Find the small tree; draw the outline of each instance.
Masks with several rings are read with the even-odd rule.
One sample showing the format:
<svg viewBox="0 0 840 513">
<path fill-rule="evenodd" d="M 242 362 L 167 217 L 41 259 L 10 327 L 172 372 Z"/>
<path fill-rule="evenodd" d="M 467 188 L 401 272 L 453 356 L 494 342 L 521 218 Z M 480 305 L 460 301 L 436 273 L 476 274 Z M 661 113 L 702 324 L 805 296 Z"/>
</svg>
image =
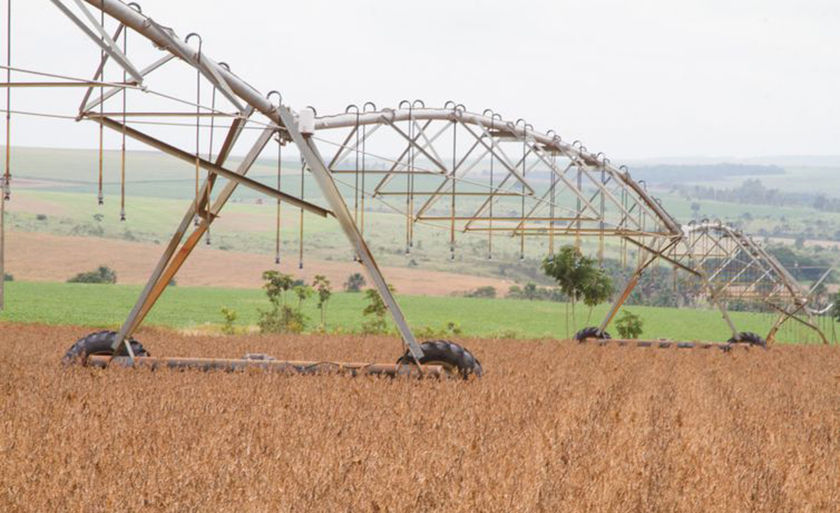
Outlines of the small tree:
<svg viewBox="0 0 840 513">
<path fill-rule="evenodd" d="M 301 311 L 302 303 L 308 294 L 304 291 L 295 291 L 299 299 L 297 311 L 287 305 L 286 294 L 293 287 L 294 281 L 292 276 L 273 271 L 265 271 L 262 276 L 265 282 L 263 286 L 271 304 L 271 309 L 267 311 L 259 310 L 260 318 L 258 324 L 262 333 L 300 333 L 305 328 L 306 318 Z M 304 287 L 309 290 L 311 296 L 311 289 Z"/>
<path fill-rule="evenodd" d="M 321 323 L 322 327 L 326 328 L 326 312 L 327 304 L 331 297 L 332 293 L 331 282 L 324 275 L 316 275 L 312 286 L 316 289 L 318 296 L 318 305 L 321 315 Z"/>
<path fill-rule="evenodd" d="M 616 328 L 622 339 L 636 339 L 643 334 L 643 320 L 638 316 L 625 309 L 616 323 Z"/>
<path fill-rule="evenodd" d="M 536 284 L 532 282 L 528 282 L 522 289 L 522 295 L 524 299 L 529 300 L 535 300 L 538 296 L 538 292 Z"/>
<path fill-rule="evenodd" d="M 261 275 L 264 281 L 263 287 L 265 290 L 270 302 L 278 304 L 282 301 L 282 305 L 286 306 L 286 292 L 293 288 L 294 281 L 293 276 L 272 270 L 266 271 Z"/>
<path fill-rule="evenodd" d="M 598 279 L 598 275 L 600 271 L 597 267 L 594 259 L 584 256 L 579 249 L 570 245 L 561 248 L 559 252 L 545 258 L 542 263 L 542 268 L 546 275 L 555 279 L 559 287 L 570 300 L 566 305 L 566 316 L 567 338 L 569 334 L 569 304 L 571 304 L 572 324 L 576 324 L 574 309 L 576 302 L 585 297 L 585 293 L 593 281 Z"/>
<path fill-rule="evenodd" d="M 696 202 L 692 202 L 690 205 L 692 212 L 693 217 L 695 218 L 699 217 L 699 212 L 701 207 L 700 203 Z"/>
<path fill-rule="evenodd" d="M 612 281 L 606 273 L 604 269 L 599 269 L 589 282 L 584 285 L 583 296 L 583 301 L 585 305 L 589 307 L 587 319 L 587 324 L 590 321 L 593 308 L 598 305 L 608 300 L 613 291 Z"/>
<path fill-rule="evenodd" d="M 294 287 L 293 291 L 298 299 L 298 312 L 302 312 L 302 305 L 304 301 L 313 295 L 313 289 L 306 285 L 298 285 Z"/>
<path fill-rule="evenodd" d="M 234 310 L 226 307 L 222 307 L 221 312 L 225 320 L 223 326 L 222 324 L 221 332 L 227 335 L 231 335 L 235 334 L 235 329 L 233 323 L 237 320 L 238 316 L 237 312 Z"/>
<path fill-rule="evenodd" d="M 367 284 L 363 275 L 359 273 L 355 273 L 350 275 L 344 285 L 345 291 L 350 292 L 360 292 L 362 288 Z"/>
<path fill-rule="evenodd" d="M 387 308 L 379 293 L 376 289 L 369 289 L 365 291 L 365 298 L 368 302 L 362 313 L 367 319 L 362 326 L 362 330 L 364 334 L 379 334 L 387 332 L 387 324 L 386 320 Z M 395 289 L 389 285 L 389 289 L 394 293 Z"/>
</svg>

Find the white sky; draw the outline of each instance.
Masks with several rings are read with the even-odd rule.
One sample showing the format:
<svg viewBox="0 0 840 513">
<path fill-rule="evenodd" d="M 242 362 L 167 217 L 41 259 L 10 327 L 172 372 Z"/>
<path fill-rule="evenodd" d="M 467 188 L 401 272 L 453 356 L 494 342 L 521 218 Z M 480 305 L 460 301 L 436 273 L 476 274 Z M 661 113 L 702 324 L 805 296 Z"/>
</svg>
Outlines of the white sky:
<svg viewBox="0 0 840 513">
<path fill-rule="evenodd" d="M 553 128 L 566 140 L 581 139 L 592 152 L 602 151 L 616 159 L 645 157 L 813 155 L 840 154 L 840 3 L 835 0 L 558 0 L 480 1 L 442 0 L 270 1 L 142 0 L 143 12 L 183 36 L 198 31 L 204 39 L 204 51 L 215 59 L 228 62 L 238 75 L 262 91 L 278 89 L 292 108 L 314 105 L 320 113 L 344 111 L 346 104 L 373 101 L 380 107 L 396 107 L 400 99 L 423 99 L 427 106 L 441 106 L 449 98 L 465 104 L 472 112 L 491 108 L 510 119 L 524 118 L 541 132 Z M 91 76 L 98 59 L 98 51 L 48 0 L 14 1 L 14 65 Z M 94 147 L 93 131 L 71 123 L 19 121 L 12 144 L 34 146 Z M 51 97 L 24 106 L 37 110 L 74 112 L 79 99 L 64 104 Z M 70 67 L 71 56 L 87 63 Z"/>
</svg>

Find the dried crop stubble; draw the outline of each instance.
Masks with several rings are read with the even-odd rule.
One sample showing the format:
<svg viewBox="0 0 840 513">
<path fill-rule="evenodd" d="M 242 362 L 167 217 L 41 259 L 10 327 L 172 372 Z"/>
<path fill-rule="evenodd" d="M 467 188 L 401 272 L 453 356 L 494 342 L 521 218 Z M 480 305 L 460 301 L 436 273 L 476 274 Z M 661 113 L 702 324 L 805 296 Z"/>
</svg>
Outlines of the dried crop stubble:
<svg viewBox="0 0 840 513">
<path fill-rule="evenodd" d="M 2 324 L 0 340 L 0 511 L 78 510 L 351 511 L 794 511 L 832 511 L 840 501 L 840 353 L 836 348 L 791 347 L 724 353 L 717 351 L 580 346 L 571 343 L 471 340 L 464 343 L 479 356 L 489 373 L 477 382 L 398 380 L 328 376 L 320 377 L 82 368 L 61 369 L 57 361 L 83 329 Z M 265 352 L 281 358 L 393 361 L 401 354 L 393 338 L 333 337 L 185 337 L 162 331 L 143 331 L 139 337 L 154 355 L 239 357 L 246 352 Z"/>
</svg>

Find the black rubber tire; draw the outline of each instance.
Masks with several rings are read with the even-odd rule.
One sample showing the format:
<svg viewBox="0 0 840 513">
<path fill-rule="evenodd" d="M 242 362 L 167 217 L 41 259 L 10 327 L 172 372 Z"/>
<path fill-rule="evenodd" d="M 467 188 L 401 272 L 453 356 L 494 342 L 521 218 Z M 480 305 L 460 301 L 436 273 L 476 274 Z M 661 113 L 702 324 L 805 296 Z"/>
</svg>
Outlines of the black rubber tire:
<svg viewBox="0 0 840 513">
<path fill-rule="evenodd" d="M 575 335 L 573 339 L 581 342 L 590 338 L 601 340 L 610 340 L 611 338 L 610 334 L 605 331 L 600 331 L 598 327 L 590 327 L 579 330 Z"/>
<path fill-rule="evenodd" d="M 113 351 L 111 346 L 117 333 L 113 331 L 104 330 L 92 333 L 76 341 L 67 352 L 62 360 L 64 364 L 73 363 L 79 361 L 84 362 L 88 356 L 99 355 L 113 356 Z M 140 356 L 144 357 L 149 355 L 145 348 L 137 341 L 130 337 L 129 342 L 135 356 Z M 126 356 L 127 352 L 124 344 L 121 344 L 118 356 Z"/>
<path fill-rule="evenodd" d="M 759 335 L 753 332 L 742 332 L 737 335 L 737 337 L 733 337 L 728 340 L 728 343 L 745 343 L 766 348 L 767 346 L 766 341 Z"/>
<path fill-rule="evenodd" d="M 419 361 L 420 364 L 435 363 L 442 363 L 446 367 L 455 372 L 465 379 L 467 379 L 471 376 L 480 377 L 483 375 L 483 369 L 479 361 L 470 351 L 456 343 L 444 340 L 426 341 L 420 345 L 424 355 Z M 396 363 L 402 365 L 414 364 L 414 358 L 407 352 L 403 356 L 398 359 Z"/>
</svg>

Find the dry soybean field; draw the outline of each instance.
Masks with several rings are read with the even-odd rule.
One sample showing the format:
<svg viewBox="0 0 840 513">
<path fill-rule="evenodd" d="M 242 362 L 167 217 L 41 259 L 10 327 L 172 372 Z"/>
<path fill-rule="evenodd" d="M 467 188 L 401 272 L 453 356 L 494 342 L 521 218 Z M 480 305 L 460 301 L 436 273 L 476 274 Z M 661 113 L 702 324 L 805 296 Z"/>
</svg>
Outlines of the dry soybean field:
<svg viewBox="0 0 840 513">
<path fill-rule="evenodd" d="M 488 371 L 483 379 L 469 382 L 320 376 L 296 376 L 60 367 L 60 357 L 85 328 L 6 324 L 0 330 L 0 511 L 785 511 L 836 511 L 840 502 L 840 349 L 832 347 L 794 346 L 732 351 L 623 348 L 552 342 L 501 340 L 465 340 Z M 247 352 L 266 352 L 280 358 L 394 361 L 401 353 L 395 339 L 352 336 L 264 337 L 260 336 L 198 337 L 145 329 L 137 335 L 153 355 L 240 357 Z"/>
</svg>

